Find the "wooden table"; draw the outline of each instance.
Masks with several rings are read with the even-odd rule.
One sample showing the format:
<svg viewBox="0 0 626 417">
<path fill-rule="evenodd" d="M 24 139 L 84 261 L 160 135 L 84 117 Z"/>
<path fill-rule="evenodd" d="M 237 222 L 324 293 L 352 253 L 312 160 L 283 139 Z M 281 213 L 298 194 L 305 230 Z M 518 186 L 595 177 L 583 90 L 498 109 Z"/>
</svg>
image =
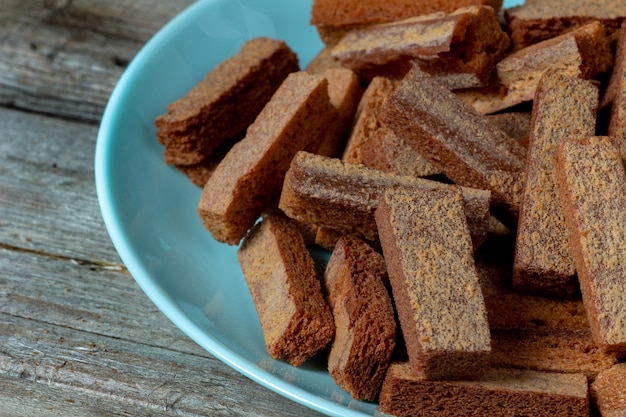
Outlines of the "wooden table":
<svg viewBox="0 0 626 417">
<path fill-rule="evenodd" d="M 0 416 L 296 416 L 320 415 L 272 392 L 235 372 L 185 336 L 147 298 L 121 263 L 101 220 L 94 184 L 94 152 L 99 119 L 116 81 L 141 46 L 161 27 L 193 0 L 0 0 Z"/>
</svg>

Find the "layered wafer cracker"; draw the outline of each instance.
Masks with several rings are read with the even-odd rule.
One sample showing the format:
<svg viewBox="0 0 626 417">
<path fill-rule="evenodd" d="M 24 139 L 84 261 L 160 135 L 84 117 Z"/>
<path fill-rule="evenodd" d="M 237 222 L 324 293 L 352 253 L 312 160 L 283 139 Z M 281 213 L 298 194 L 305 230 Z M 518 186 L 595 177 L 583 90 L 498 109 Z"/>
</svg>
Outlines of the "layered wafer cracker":
<svg viewBox="0 0 626 417">
<path fill-rule="evenodd" d="M 567 31 L 594 21 L 600 21 L 610 34 L 617 30 L 626 17 L 626 2 L 622 0 L 603 0 L 599 1 L 577 0 L 525 0 L 524 4 L 505 10 L 507 24 L 510 29 L 514 49 L 519 49 L 560 35 Z"/>
<path fill-rule="evenodd" d="M 243 136 L 247 127 L 251 124 L 287 76 L 299 69 L 298 58 L 285 42 L 268 38 L 260 37 L 247 41 L 237 53 L 217 66 L 203 79 L 182 97 L 168 106 L 167 112 L 157 117 L 155 121 L 159 141 L 166 147 L 165 154 L 166 162 L 171 164 L 190 165 L 201 163 L 224 143 Z"/>
<path fill-rule="evenodd" d="M 604 352 L 593 339 L 583 303 L 579 298 L 564 299 L 514 290 L 510 286 L 511 279 L 515 234 L 504 234 L 493 228 L 488 238 L 475 254 L 475 261 L 487 310 L 492 339 L 491 365 L 500 367 L 564 373 L 584 373 L 591 381 L 600 372 L 618 362 L 615 353 Z"/>
<path fill-rule="evenodd" d="M 307 150 L 322 155 L 332 157 L 338 157 L 342 152 L 352 127 L 356 111 L 364 91 L 359 78 L 353 71 L 343 68 L 332 68 L 325 71 L 321 74 L 328 80 L 328 92 L 330 101 L 337 111 L 337 118 L 329 124 L 327 131 L 319 143 L 316 143 Z"/>
<path fill-rule="evenodd" d="M 441 174 L 440 170 L 419 152 L 387 127 L 383 126 L 374 134 L 370 136 L 368 141 L 364 142 L 361 148 L 362 163 L 368 167 L 386 172 L 391 172 L 403 175 L 418 177 L 433 177 Z"/>
<path fill-rule="evenodd" d="M 391 284 L 395 303 L 411 366 L 416 376 L 427 379 L 456 379 L 473 378 L 482 373 L 489 362 L 490 346 L 491 341 L 486 309 L 473 258 L 472 245 L 463 209 L 461 190 L 410 190 L 395 188 L 386 191 L 376 211 L 376 222 Z"/>
<path fill-rule="evenodd" d="M 425 381 L 415 377 L 407 362 L 391 364 L 381 391 L 379 410 L 397 417 L 422 416 L 464 417 L 475 416 L 496 416 L 501 415 L 537 417 L 589 417 L 588 385 L 585 376 L 581 374 L 568 375 L 564 374 L 505 369 L 493 369 L 479 379 L 472 381 Z"/>
<path fill-rule="evenodd" d="M 357 237 L 344 236 L 337 242 L 326 267 L 323 280 L 335 321 L 336 331 L 328 356 L 328 369 L 332 378 L 355 399 L 371 401 L 376 400 L 395 347 L 396 331 L 396 324 L 392 302 L 385 284 L 389 282 L 383 256 Z"/>
<path fill-rule="evenodd" d="M 608 129 L 608 135 L 618 149 L 622 160 L 626 162 L 626 63 L 626 29 L 622 29 L 618 33 L 617 43 L 615 55 L 615 62 L 607 90 L 611 104 L 610 119 Z"/>
<path fill-rule="evenodd" d="M 492 208 L 499 219 L 513 226 L 517 223 L 519 205 L 521 200 L 525 150 L 521 145 L 490 123 L 480 114 L 470 106 L 415 66 L 399 84 L 387 100 L 379 115 L 380 119 L 400 137 L 419 150 L 434 163 L 450 179 L 459 185 L 490 190 L 492 194 Z"/>
<path fill-rule="evenodd" d="M 204 225 L 216 240 L 230 244 L 238 244 L 259 217 L 262 212 L 277 205 L 284 177 L 292 158 L 297 152 L 320 142 L 323 135 L 337 116 L 337 111 L 329 100 L 327 80 L 320 76 L 314 76 L 304 72 L 290 74 L 247 131 L 246 137 L 232 147 L 205 184 L 197 210 Z"/>
<path fill-rule="evenodd" d="M 499 11 L 502 4 L 502 0 L 396 0 L 389 0 L 382 2 L 378 0 L 314 0 L 312 8 L 311 23 L 316 26 L 323 41 L 327 44 L 335 44 L 346 32 L 374 24 L 401 20 L 416 16 L 438 12 L 452 12 L 460 8 L 472 5 L 484 5 L 491 6 L 494 10 Z"/>
<path fill-rule="evenodd" d="M 499 367 L 563 373 L 578 373 L 586 375 L 589 380 L 593 381 L 599 373 L 615 365 L 618 361 L 616 354 L 604 351 L 593 339 L 590 328 L 576 330 L 551 328 L 538 326 L 534 329 L 518 329 L 500 330 L 492 329 L 492 350 L 491 365 Z"/>
<path fill-rule="evenodd" d="M 497 63 L 496 68 L 498 85 L 493 88 L 480 90 L 468 89 L 457 94 L 483 114 L 488 114 L 512 107 L 521 103 L 533 100 L 537 85 L 543 73 L 548 70 L 556 70 L 585 79 L 591 79 L 603 73 L 609 69 L 613 59 L 608 39 L 603 25 L 596 21 L 556 37 L 532 45 L 510 54 Z"/>
<path fill-rule="evenodd" d="M 395 186 L 407 188 L 429 189 L 451 189 L 451 185 L 426 179 L 383 172 L 365 167 L 361 165 L 345 163 L 336 158 L 331 158 L 300 151 L 293 159 L 285 178 L 279 204 L 279 208 L 290 217 L 304 223 L 330 228 L 341 234 L 350 234 L 361 237 L 371 242 L 378 242 L 378 232 L 374 217 L 374 213 L 386 188 Z M 490 191 L 462 187 L 464 210 L 475 248 L 479 246 L 485 239 L 489 226 Z"/>
<path fill-rule="evenodd" d="M 589 325 L 583 303 L 580 299 L 562 299 L 512 290 L 508 285 L 489 286 L 484 284 L 481 286 L 487 309 L 491 329 L 531 331 L 540 330 L 561 330 L 582 331 L 589 330 Z M 484 266 L 477 262 L 477 269 L 480 274 L 485 273 Z"/>
<path fill-rule="evenodd" d="M 592 137 L 583 139 L 564 140 L 559 143 L 555 156 L 555 171 L 561 204 L 571 244 L 583 298 L 594 339 L 602 348 L 616 352 L 620 355 L 626 354 L 626 267 L 624 256 L 626 252 L 626 179 L 622 161 L 616 148 L 607 137 Z"/>
<path fill-rule="evenodd" d="M 291 364 L 297 366 L 326 347 L 333 338 L 335 329 L 331 310 L 324 297 L 313 260 L 306 247 L 297 225 L 279 214 L 272 214 L 265 218 L 253 228 L 242 244 L 237 253 L 240 264 L 258 314 L 268 352 L 273 358 L 285 360 Z"/>
<path fill-rule="evenodd" d="M 368 80 L 376 76 L 400 78 L 406 74 L 414 63 L 452 89 L 482 86 L 488 83 L 497 62 L 510 45 L 509 37 L 501 28 L 497 15 L 491 7 L 472 6 L 459 9 L 449 14 L 439 13 L 417 16 L 409 19 L 382 24 L 348 32 L 333 48 L 332 54 L 344 67 L 352 69 Z"/>
<path fill-rule="evenodd" d="M 575 276 L 576 269 L 554 178 L 554 149 L 561 140 L 578 137 L 586 137 L 594 135 L 596 126 L 596 114 L 598 106 L 598 88 L 592 82 L 564 74 L 558 71 L 548 71 L 543 76 L 539 84 L 535 95 L 528 152 L 526 164 L 524 190 L 518 225 L 513 273 L 513 286 L 517 289 L 570 298 L 578 292 L 579 286 Z"/>
<path fill-rule="evenodd" d="M 497 72 L 499 79 L 507 88 L 507 94 L 514 94 L 518 96 L 520 101 L 532 100 L 542 73 L 549 69 L 562 71 L 586 79 L 592 78 L 608 69 L 612 63 L 612 56 L 604 27 L 600 22 L 595 21 L 559 36 L 525 48 L 506 57 L 497 64 Z"/>
<path fill-rule="evenodd" d="M 369 167 L 387 172 L 395 172 L 402 175 L 412 175 L 420 177 L 438 174 L 439 170 L 417 150 L 411 147 L 378 120 L 378 112 L 393 89 L 396 82 L 384 77 L 375 77 L 369 84 L 359 103 L 353 128 L 344 150 L 342 157 L 343 161 L 356 164 L 363 164 Z"/>
<path fill-rule="evenodd" d="M 369 84 L 362 97 L 358 106 L 352 131 L 346 145 L 342 156 L 342 160 L 349 163 L 359 164 L 363 163 L 363 158 L 361 154 L 361 150 L 364 144 L 383 127 L 379 121 L 377 115 L 378 111 L 382 106 L 394 88 L 395 82 L 389 78 L 383 77 L 375 77 Z"/>
</svg>

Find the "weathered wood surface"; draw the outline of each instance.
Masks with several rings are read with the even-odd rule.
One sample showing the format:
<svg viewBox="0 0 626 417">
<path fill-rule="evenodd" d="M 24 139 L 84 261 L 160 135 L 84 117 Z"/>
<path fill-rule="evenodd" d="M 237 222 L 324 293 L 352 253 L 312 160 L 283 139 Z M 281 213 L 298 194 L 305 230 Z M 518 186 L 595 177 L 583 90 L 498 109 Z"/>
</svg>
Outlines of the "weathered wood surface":
<svg viewBox="0 0 626 417">
<path fill-rule="evenodd" d="M 0 416 L 229 416 L 294 416 L 319 415 L 248 380 L 203 350 L 176 328 L 146 297 L 123 266 L 103 226 L 95 191 L 93 165 L 97 125 L 109 95 L 128 62 L 151 36 L 193 0 L 2 0 L 0 7 Z"/>
<path fill-rule="evenodd" d="M 3 244 L 52 255 L 74 259 L 78 262 L 101 261 L 121 268 L 121 263 L 102 224 L 94 184 L 94 155 L 97 126 L 12 110 L 4 109 L 0 114 L 1 137 L 0 144 L 0 194 L 2 203 L 0 207 L 0 234 Z"/>
<path fill-rule="evenodd" d="M 180 11 L 193 2 L 192 0 L 120 0 L 110 1 L 84 0 L 2 0 L 0 8 L 0 104 L 24 109 L 93 122 L 99 120 L 109 95 L 123 70 L 139 49 L 155 32 Z"/>
<path fill-rule="evenodd" d="M 273 394 L 218 363 L 217 359 L 183 353 L 168 349 L 108 337 L 84 331 L 77 331 L 71 328 L 39 322 L 34 325 L 26 319 L 4 314 L 0 316 L 0 366 L 4 376 L 53 386 L 66 388 L 65 396 L 71 399 L 75 392 L 91 394 L 95 397 L 125 402 L 150 409 L 195 416 L 247 415 L 272 416 L 276 414 Z M 285 406 L 284 412 L 295 416 L 300 411 L 295 406 Z"/>
</svg>

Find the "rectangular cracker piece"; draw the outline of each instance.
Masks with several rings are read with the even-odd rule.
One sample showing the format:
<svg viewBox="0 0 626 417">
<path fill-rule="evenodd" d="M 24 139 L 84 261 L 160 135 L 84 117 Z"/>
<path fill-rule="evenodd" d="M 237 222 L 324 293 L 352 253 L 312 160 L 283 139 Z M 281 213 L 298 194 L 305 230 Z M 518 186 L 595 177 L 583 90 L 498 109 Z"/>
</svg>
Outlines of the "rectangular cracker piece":
<svg viewBox="0 0 626 417">
<path fill-rule="evenodd" d="M 377 131 L 383 128 L 377 117 L 378 110 L 383 104 L 394 88 L 395 82 L 389 78 L 383 77 L 375 77 L 368 85 L 358 105 L 354 121 L 354 125 L 342 155 L 342 160 L 348 163 L 360 164 L 364 162 L 361 154 L 361 150 L 364 144 L 369 140 L 370 136 L 375 135 Z"/>
<path fill-rule="evenodd" d="M 559 143 L 555 155 L 555 172 L 561 204 L 572 248 L 584 303 L 594 339 L 602 348 L 615 352 L 622 357 L 626 354 L 626 264 L 624 257 L 626 250 L 626 178 L 622 161 L 617 150 L 608 137 L 592 137 L 583 139 L 564 140 Z"/>
<path fill-rule="evenodd" d="M 238 53 L 218 65 L 185 95 L 169 105 L 166 112 L 155 119 L 158 137 L 161 143 L 166 146 L 165 156 L 168 163 L 186 165 L 199 163 L 219 148 L 222 143 L 242 136 L 246 129 L 254 120 L 287 76 L 299 69 L 298 59 L 295 53 L 282 41 L 261 37 L 248 40 Z"/>
<path fill-rule="evenodd" d="M 594 341 L 589 328 L 576 330 L 569 329 L 543 328 L 538 326 L 534 329 L 527 329 L 491 330 L 492 338 L 492 366 L 507 368 L 523 369 L 552 372 L 585 374 L 590 381 L 594 380 L 598 374 L 616 364 L 618 360 L 615 354 L 603 351 Z"/>
<path fill-rule="evenodd" d="M 392 302 L 385 284 L 388 278 L 383 256 L 357 237 L 343 236 L 337 243 L 327 264 L 324 275 L 324 282 L 329 303 L 332 309 L 336 330 L 328 357 L 328 369 L 332 378 L 356 400 L 374 401 L 377 397 L 395 348 L 396 324 Z"/>
<path fill-rule="evenodd" d="M 350 133 L 357 108 L 364 91 L 360 79 L 353 71 L 343 68 L 333 68 L 326 71 L 322 74 L 328 81 L 328 92 L 331 104 L 336 108 L 338 117 L 329 126 L 320 143 L 316 143 L 307 150 L 322 155 L 332 157 L 338 157 L 342 152 Z"/>
<path fill-rule="evenodd" d="M 623 417 L 626 413 L 626 363 L 620 363 L 607 370 L 600 372 L 596 379 L 590 386 L 590 392 L 593 399 L 599 410 L 602 417 Z"/>
<path fill-rule="evenodd" d="M 505 112 L 490 115 L 486 115 L 486 118 L 510 137 L 518 141 L 522 146 L 526 148 L 528 144 L 528 138 L 530 130 L 531 118 L 531 111 L 513 111 L 509 112 Z"/>
<path fill-rule="evenodd" d="M 432 177 L 438 175 L 442 175 L 439 169 L 413 147 L 388 128 L 382 127 L 364 143 L 361 150 L 361 154 L 363 158 L 363 164 L 368 167 L 386 172 L 392 172 L 402 175 L 418 177 Z"/>
<path fill-rule="evenodd" d="M 506 10 L 505 15 L 508 26 L 511 32 L 511 37 L 516 50 L 562 34 L 567 31 L 596 20 L 600 21 L 606 29 L 608 33 L 612 33 L 618 29 L 626 17 L 626 0 L 602 0 L 598 1 L 578 0 L 525 0 L 524 4 Z"/>
<path fill-rule="evenodd" d="M 595 21 L 561 35 L 532 45 L 512 53 L 501 60 L 496 66 L 496 71 L 499 85 L 495 88 L 477 89 L 469 89 L 458 92 L 459 96 L 483 114 L 488 114 L 512 107 L 521 103 L 533 100 L 536 88 L 542 74 L 549 69 L 557 70 L 585 79 L 591 79 L 609 69 L 612 63 L 613 57 L 605 30 L 600 22 Z"/>
<path fill-rule="evenodd" d="M 563 299 L 513 290 L 510 285 L 515 234 L 500 235 L 497 230 L 492 229 L 488 238 L 475 255 L 475 262 L 487 311 L 492 339 L 491 365 L 499 367 L 555 372 L 584 373 L 592 380 L 601 371 L 608 368 L 617 362 L 616 354 L 603 351 L 593 339 L 583 303 L 579 298 L 571 299 Z"/>
<path fill-rule="evenodd" d="M 504 369 L 494 369 L 476 381 L 425 381 L 415 378 L 408 363 L 397 362 L 391 365 L 381 390 L 379 410 L 397 417 L 436 416 L 445 417 L 486 416 L 549 417 L 589 417 L 588 385 L 585 376 L 580 374 L 572 375 Z"/>
<path fill-rule="evenodd" d="M 373 26 L 348 32 L 333 48 L 332 54 L 345 67 L 353 70 L 366 79 L 371 79 L 376 76 L 400 78 L 406 74 L 414 62 L 434 76 L 443 84 L 452 89 L 484 86 L 488 83 L 498 61 L 510 45 L 509 37 L 501 28 L 497 15 L 491 7 L 473 6 L 459 9 L 449 14 L 439 13 L 418 16 L 403 20 Z"/>
<path fill-rule="evenodd" d="M 303 72 L 290 74 L 247 131 L 246 137 L 235 145 L 225 156 L 205 184 L 197 210 L 204 225 L 218 241 L 234 245 L 239 243 L 258 218 L 262 212 L 277 205 L 284 177 L 294 155 L 299 151 L 318 143 L 329 126 L 337 118 L 337 110 L 330 102 L 327 88 L 328 82 L 325 78 Z"/>
<path fill-rule="evenodd" d="M 487 115 L 498 114 L 497 112 L 513 108 L 522 102 L 517 94 L 509 94 L 505 86 L 499 85 L 491 85 L 484 87 L 456 90 L 454 91 L 455 95 L 467 103 L 481 114 Z"/>
<path fill-rule="evenodd" d="M 535 95 L 529 144 L 526 165 L 523 196 L 518 224 L 512 284 L 515 289 L 540 293 L 561 297 L 571 297 L 579 292 L 579 284 L 575 277 L 576 270 L 554 176 L 554 149 L 561 140 L 578 137 L 588 137 L 595 134 L 598 99 L 598 88 L 592 82 L 564 74 L 558 71 L 548 71 L 542 76 Z"/>
<path fill-rule="evenodd" d="M 416 16 L 438 12 L 450 12 L 463 7 L 474 5 L 484 5 L 491 6 L 494 10 L 499 11 L 502 5 L 502 0 L 389 0 L 382 2 L 378 0 L 314 0 L 311 15 L 311 23 L 316 26 L 323 41 L 328 45 L 333 45 L 348 31 L 374 24 L 401 20 Z"/>
<path fill-rule="evenodd" d="M 615 55 L 615 60 L 613 69 L 607 90 L 607 94 L 611 95 L 612 105 L 611 103 L 610 119 L 608 129 L 608 135 L 618 149 L 622 160 L 626 162 L 626 28 L 622 28 L 618 33 L 617 43 Z"/>
<path fill-rule="evenodd" d="M 321 75 L 328 70 L 338 68 L 342 68 L 341 63 L 334 58 L 331 52 L 333 47 L 324 46 L 313 58 L 306 67 L 305 70 L 310 73 L 316 75 Z"/>
<path fill-rule="evenodd" d="M 492 207 L 496 216 L 508 226 L 516 226 L 522 192 L 522 181 L 525 157 L 525 149 L 517 142 L 490 123 L 480 114 L 470 106 L 415 66 L 400 83 L 389 97 L 380 112 L 379 118 L 399 136 L 415 147 L 439 167 L 446 176 L 459 185 L 492 191 Z"/>
<path fill-rule="evenodd" d="M 570 330 L 574 331 L 589 330 L 589 325 L 583 303 L 580 299 L 561 299 L 512 290 L 509 286 L 494 286 L 482 285 L 482 291 L 488 313 L 489 322 L 491 330 L 547 330 Z M 479 275 L 486 272 L 481 265 L 477 262 L 477 268 Z"/>
<path fill-rule="evenodd" d="M 543 72 L 549 69 L 562 71 L 581 78 L 588 79 L 592 78 L 608 69 L 612 63 L 612 56 L 605 30 L 600 22 L 595 21 L 557 37 L 544 41 L 508 55 L 497 64 L 497 73 L 500 80 L 508 89 L 508 94 L 515 94 L 519 96 L 520 101 L 533 100 L 534 92 Z"/>
<path fill-rule="evenodd" d="M 513 103 L 533 100 L 535 94 L 535 90 L 542 74 L 549 69 L 557 70 L 585 79 L 590 79 L 606 71 L 611 66 L 613 58 L 608 39 L 604 28 L 600 22 L 595 21 L 579 28 L 554 38 L 535 44 L 511 54 L 503 59 L 497 64 L 496 69 L 500 81 L 507 89 L 507 96 L 516 98 Z"/>
<path fill-rule="evenodd" d="M 299 366 L 307 359 L 326 347 L 331 341 L 334 335 L 334 324 L 332 314 L 329 306 L 324 298 L 313 260 L 305 245 L 297 225 L 281 215 L 271 214 L 255 226 L 243 242 L 237 253 L 240 264 L 258 314 L 268 352 L 273 358 L 285 360 L 295 366 Z"/>
<path fill-rule="evenodd" d="M 229 141 L 224 143 L 210 155 L 200 162 L 195 164 L 189 165 L 179 164 L 173 165 L 182 173 L 194 184 L 202 189 L 210 177 L 214 172 L 221 161 L 232 147 L 234 144 Z"/>
<path fill-rule="evenodd" d="M 429 189 L 437 188 L 448 189 L 453 186 L 435 181 L 379 171 L 355 164 L 347 164 L 336 158 L 331 158 L 300 151 L 294 158 L 285 178 L 279 204 L 279 208 L 290 217 L 302 222 L 330 228 L 346 234 L 352 234 L 373 242 L 378 241 L 378 232 L 374 217 L 374 213 L 386 188 L 394 186 Z M 474 243 L 476 247 L 485 239 L 489 225 L 489 209 L 490 195 L 489 191 L 462 187 L 465 212 Z"/>
<path fill-rule="evenodd" d="M 387 127 L 382 124 L 378 119 L 377 113 L 393 90 L 395 82 L 385 77 L 375 77 L 369 84 L 360 102 L 357 110 L 353 128 L 342 156 L 343 161 L 356 164 L 363 164 L 369 167 L 387 172 L 395 172 L 402 175 L 411 175 L 420 177 L 438 174 L 439 170 L 427 159 L 421 155 L 419 151 L 409 146 Z"/>
<path fill-rule="evenodd" d="M 421 378 L 441 380 L 474 378 L 482 373 L 488 365 L 491 348 L 490 333 L 485 304 L 474 262 L 471 241 L 463 209 L 461 190 L 409 190 L 391 187 L 385 193 L 376 211 L 375 216 L 396 307 L 410 362 L 415 374 Z"/>
</svg>

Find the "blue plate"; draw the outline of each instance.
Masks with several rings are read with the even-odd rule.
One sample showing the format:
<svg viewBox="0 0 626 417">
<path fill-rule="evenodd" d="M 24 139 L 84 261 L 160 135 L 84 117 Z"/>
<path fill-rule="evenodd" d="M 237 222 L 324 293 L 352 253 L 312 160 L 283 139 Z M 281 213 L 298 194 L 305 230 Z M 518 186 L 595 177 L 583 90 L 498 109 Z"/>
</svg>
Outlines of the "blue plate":
<svg viewBox="0 0 626 417">
<path fill-rule="evenodd" d="M 113 92 L 104 114 L 98 136 L 95 160 L 96 187 L 104 221 L 114 244 L 127 268 L 143 290 L 164 314 L 198 344 L 235 369 L 261 384 L 312 409 L 333 416 L 373 416 L 376 404 L 355 401 L 333 382 L 322 363 L 312 360 L 297 368 L 268 357 L 256 312 L 236 257 L 236 248 L 217 243 L 203 227 L 196 213 L 201 190 L 181 174 L 164 163 L 162 146 L 157 142 L 153 122 L 156 116 L 165 112 L 167 104 L 182 96 L 220 62 L 238 51 L 248 38 L 266 36 L 284 40 L 298 53 L 303 68 L 322 47 L 315 29 L 309 25 L 311 0 L 206 0 L 195 3 L 165 26 L 139 53 L 122 76 Z"/>
</svg>

